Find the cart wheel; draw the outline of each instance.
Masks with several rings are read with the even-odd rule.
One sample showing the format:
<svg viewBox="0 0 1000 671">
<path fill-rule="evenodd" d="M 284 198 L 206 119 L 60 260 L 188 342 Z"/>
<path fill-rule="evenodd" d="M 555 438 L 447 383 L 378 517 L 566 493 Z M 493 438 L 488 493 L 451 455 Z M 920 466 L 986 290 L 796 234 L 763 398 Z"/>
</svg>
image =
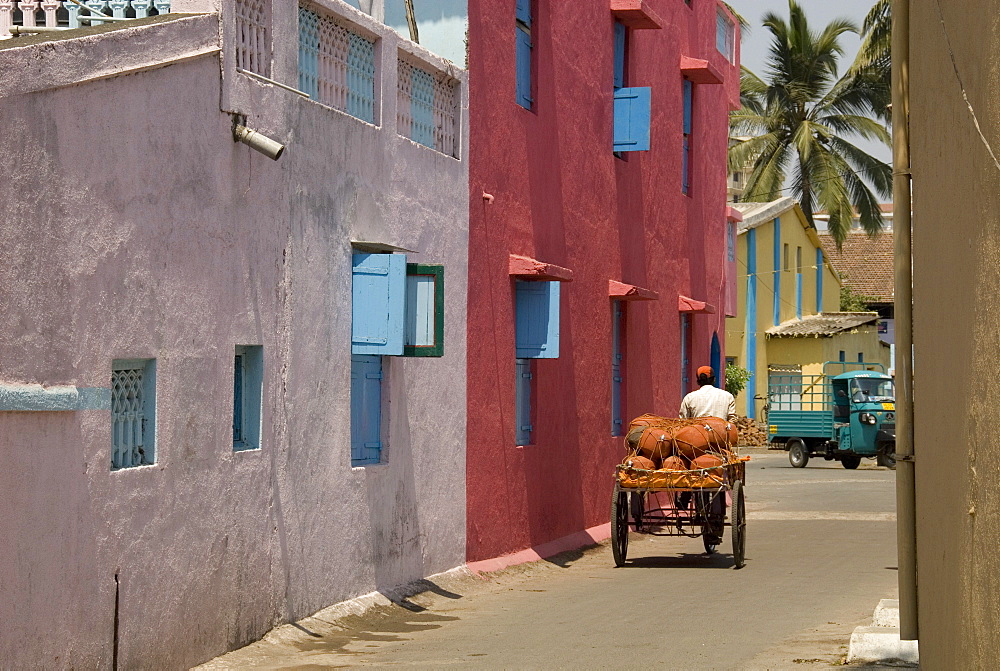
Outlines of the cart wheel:
<svg viewBox="0 0 1000 671">
<path fill-rule="evenodd" d="M 612 497 L 611 510 L 611 540 L 613 556 L 616 566 L 624 566 L 627 557 L 629 505 L 627 492 L 621 490 L 616 486 Z"/>
<path fill-rule="evenodd" d="M 861 457 L 854 455 L 852 456 L 847 456 L 841 457 L 841 463 L 845 469 L 853 470 L 858 468 L 861 462 Z"/>
<path fill-rule="evenodd" d="M 734 563 L 734 568 L 739 569 L 745 565 L 745 547 L 746 527 L 745 500 L 742 481 L 738 480 L 733 485 L 731 493 L 732 497 L 731 520 L 732 543 Z"/>
</svg>

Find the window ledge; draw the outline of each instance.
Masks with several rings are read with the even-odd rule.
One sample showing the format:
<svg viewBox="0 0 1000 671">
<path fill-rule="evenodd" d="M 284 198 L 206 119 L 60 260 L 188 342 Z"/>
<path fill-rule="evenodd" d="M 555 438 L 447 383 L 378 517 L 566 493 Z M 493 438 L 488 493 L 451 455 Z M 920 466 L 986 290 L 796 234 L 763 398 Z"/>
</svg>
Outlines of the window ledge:
<svg viewBox="0 0 1000 671">
<path fill-rule="evenodd" d="M 509 275 L 525 280 L 548 281 L 573 281 L 573 271 L 569 269 L 552 264 L 542 262 L 529 257 L 511 254 L 509 258 Z"/>
<path fill-rule="evenodd" d="M 710 304 L 681 295 L 678 295 L 678 312 L 687 313 L 716 314 L 716 308 Z"/>
<path fill-rule="evenodd" d="M 653 12 L 646 0 L 611 0 L 611 11 L 615 18 L 629 28 L 634 29 L 658 29 L 662 27 L 663 21 L 657 14 Z"/>
<path fill-rule="evenodd" d="M 613 280 L 609 280 L 609 295 L 612 299 L 621 300 L 658 300 L 659 297 L 657 292 L 633 285 L 627 284 Z"/>
<path fill-rule="evenodd" d="M 681 56 L 680 69 L 683 76 L 690 81 L 696 84 L 723 84 L 723 76 L 713 65 L 706 60 L 698 59 L 685 56 Z"/>
</svg>

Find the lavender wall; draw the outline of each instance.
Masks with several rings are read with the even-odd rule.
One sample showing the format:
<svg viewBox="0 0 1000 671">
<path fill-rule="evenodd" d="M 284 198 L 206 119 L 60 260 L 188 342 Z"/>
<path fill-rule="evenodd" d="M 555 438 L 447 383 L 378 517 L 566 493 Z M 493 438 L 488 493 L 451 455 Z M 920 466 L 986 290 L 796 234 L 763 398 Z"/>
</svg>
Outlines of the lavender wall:
<svg viewBox="0 0 1000 671">
<path fill-rule="evenodd" d="M 383 127 L 376 127 L 234 72 L 218 51 L 220 30 L 214 14 L 130 28 L 82 39 L 2 47 L 0 114 L 9 130 L 0 135 L 0 171 L 7 193 L 0 203 L 0 300 L 0 386 L 28 384 L 108 387 L 112 358 L 157 358 L 157 458 L 153 466 L 110 471 L 110 413 L 105 409 L 52 412 L 0 412 L 0 592 L 0 659 L 12 667 L 108 668 L 114 655 L 116 594 L 118 663 L 124 667 L 184 668 L 259 637 L 276 623 L 308 614 L 333 602 L 452 568 L 464 561 L 465 321 L 468 210 L 466 162 L 415 144 L 395 133 L 396 35 L 337 3 L 329 4 L 380 37 Z M 351 238 L 384 241 L 420 251 L 407 260 L 446 265 L 445 357 L 438 359 L 391 359 L 386 366 L 387 463 L 352 469 L 349 446 Z M 238 344 L 264 345 L 263 449 L 232 452 L 233 347 Z M 275 79 L 295 83 L 295 7 L 274 11 Z M 276 163 L 233 142 L 227 109 L 248 115 L 248 124 L 287 144 L 286 154 Z M 427 52 L 403 45 L 432 67 L 446 66 Z M 82 85 L 64 86 L 68 70 Z"/>
</svg>

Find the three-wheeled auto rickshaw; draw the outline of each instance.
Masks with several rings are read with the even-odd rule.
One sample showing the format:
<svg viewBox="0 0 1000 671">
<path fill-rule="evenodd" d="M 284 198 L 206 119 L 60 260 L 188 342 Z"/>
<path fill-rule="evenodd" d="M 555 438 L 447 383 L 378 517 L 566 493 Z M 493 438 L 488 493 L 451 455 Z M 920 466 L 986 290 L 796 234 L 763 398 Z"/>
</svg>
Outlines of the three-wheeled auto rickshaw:
<svg viewBox="0 0 1000 671">
<path fill-rule="evenodd" d="M 797 468 L 805 467 L 811 456 L 821 456 L 828 460 L 839 460 L 846 469 L 856 469 L 864 458 L 875 458 L 880 466 L 895 468 L 895 402 L 893 380 L 879 363 L 826 362 L 821 375 L 805 375 L 790 372 L 770 373 L 768 388 L 768 428 L 770 442 L 782 445 L 788 452 L 791 465 Z"/>
</svg>

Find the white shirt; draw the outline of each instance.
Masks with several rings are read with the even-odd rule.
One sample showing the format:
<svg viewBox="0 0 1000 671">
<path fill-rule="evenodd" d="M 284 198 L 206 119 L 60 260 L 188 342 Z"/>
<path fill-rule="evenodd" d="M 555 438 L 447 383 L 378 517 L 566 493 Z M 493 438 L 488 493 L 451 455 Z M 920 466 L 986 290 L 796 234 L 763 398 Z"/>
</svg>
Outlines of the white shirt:
<svg viewBox="0 0 1000 671">
<path fill-rule="evenodd" d="M 691 418 L 711 416 L 721 418 L 730 421 L 735 421 L 737 417 L 735 409 L 735 400 L 733 395 L 712 385 L 703 385 L 701 388 L 686 395 L 681 403 L 679 417 L 684 418 Z"/>
</svg>

